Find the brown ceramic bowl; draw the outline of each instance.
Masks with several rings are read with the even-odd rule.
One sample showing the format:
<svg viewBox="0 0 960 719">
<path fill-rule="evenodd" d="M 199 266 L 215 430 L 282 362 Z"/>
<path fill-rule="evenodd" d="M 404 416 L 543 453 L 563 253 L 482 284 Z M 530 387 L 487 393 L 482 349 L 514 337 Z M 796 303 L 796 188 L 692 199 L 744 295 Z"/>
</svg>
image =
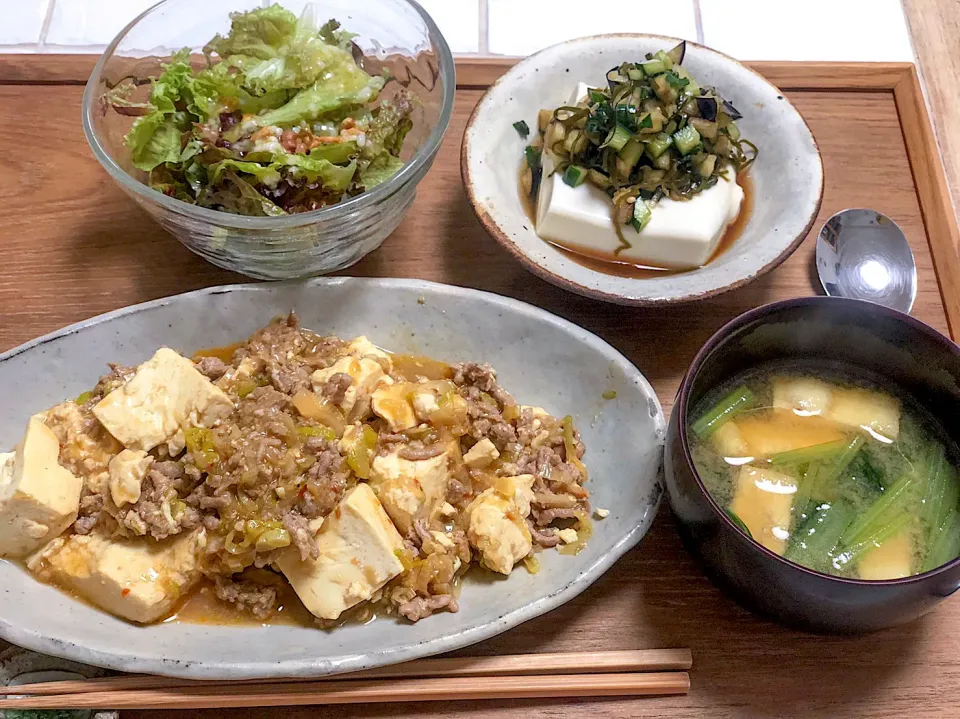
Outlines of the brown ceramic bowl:
<svg viewBox="0 0 960 719">
<path fill-rule="evenodd" d="M 665 452 L 665 470 L 669 500 L 684 542 L 711 578 L 742 604 L 790 625 L 821 632 L 859 633 L 880 629 L 911 620 L 929 610 L 960 587 L 960 558 L 924 574 L 896 580 L 868 582 L 825 575 L 789 561 L 761 546 L 736 527 L 708 493 L 693 466 L 685 423 L 689 412 L 711 388 L 747 368 L 780 359 L 840 362 L 883 380 L 909 394 L 932 412 L 952 439 L 960 439 L 960 347 L 926 325 L 902 313 L 866 302 L 826 297 L 810 297 L 778 302 L 744 313 L 717 332 L 700 351 L 683 379 L 669 426 Z"/>
</svg>

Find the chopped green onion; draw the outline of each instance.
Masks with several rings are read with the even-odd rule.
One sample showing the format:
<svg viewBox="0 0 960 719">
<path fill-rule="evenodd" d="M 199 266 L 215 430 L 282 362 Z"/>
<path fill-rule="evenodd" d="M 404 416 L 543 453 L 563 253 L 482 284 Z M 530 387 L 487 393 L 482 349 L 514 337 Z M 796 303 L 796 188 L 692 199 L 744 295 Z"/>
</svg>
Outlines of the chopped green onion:
<svg viewBox="0 0 960 719">
<path fill-rule="evenodd" d="M 525 121 L 519 121 L 514 123 L 513 122 L 513 126 L 520 136 L 524 140 L 529 136 L 530 132 L 529 127 Z"/>
<path fill-rule="evenodd" d="M 729 394 L 695 422 L 690 429 L 701 438 L 707 438 L 737 413 L 749 407 L 754 401 L 754 394 L 745 386 L 741 386 Z"/>
<path fill-rule="evenodd" d="M 577 187 L 585 181 L 587 176 L 587 171 L 585 168 L 575 165 L 569 165 L 564 172 L 562 178 L 565 184 L 569 185 L 571 187 Z"/>
<path fill-rule="evenodd" d="M 531 170 L 535 170 L 541 167 L 541 157 L 542 153 L 540 149 L 531 146 L 525 147 L 525 157 L 527 165 Z"/>
<path fill-rule="evenodd" d="M 637 197 L 634 204 L 634 209 L 632 217 L 629 223 L 634 229 L 638 233 L 648 224 L 652 216 L 652 211 L 645 201 L 641 198 Z"/>
<path fill-rule="evenodd" d="M 674 143 L 677 148 L 683 155 L 687 155 L 699 144 L 701 139 L 699 134 L 693 126 L 687 125 L 676 132 L 673 136 Z"/>
<path fill-rule="evenodd" d="M 602 393 L 602 398 L 605 400 L 611 400 L 616 399 L 618 393 L 614 390 L 607 390 Z"/>
<path fill-rule="evenodd" d="M 88 402 L 93 396 L 92 391 L 88 391 L 81 393 L 75 400 L 75 404 L 82 405 Z"/>
</svg>

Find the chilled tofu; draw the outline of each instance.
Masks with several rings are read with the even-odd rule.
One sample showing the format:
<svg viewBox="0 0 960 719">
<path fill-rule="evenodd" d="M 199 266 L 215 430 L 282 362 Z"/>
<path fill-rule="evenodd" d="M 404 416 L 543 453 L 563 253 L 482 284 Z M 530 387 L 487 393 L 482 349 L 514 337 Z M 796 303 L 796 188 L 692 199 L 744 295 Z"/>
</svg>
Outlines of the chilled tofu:
<svg viewBox="0 0 960 719">
<path fill-rule="evenodd" d="M 534 480 L 534 475 L 519 476 L 498 478 L 495 485 L 485 490 L 471 502 L 466 511 L 469 525 L 467 534 L 470 544 L 481 553 L 480 564 L 491 570 L 508 576 L 516 563 L 528 555 L 532 549 L 532 540 L 525 520 L 530 512 L 530 504 L 533 499 L 532 485 Z"/>
<path fill-rule="evenodd" d="M 913 545 L 911 535 L 906 532 L 902 532 L 888 539 L 881 544 L 864 555 L 857 565 L 857 571 L 859 578 L 866 580 L 875 580 L 898 579 L 913 575 Z"/>
<path fill-rule="evenodd" d="M 82 596 L 94 604 L 113 614 L 137 623 L 148 623 L 158 620 L 171 612 L 179 599 L 200 579 L 199 551 L 205 539 L 204 530 L 200 529 L 159 542 L 145 539 L 125 540 L 109 539 L 99 534 L 73 535 L 52 544 L 42 552 L 37 561 L 31 560 L 31 566 L 44 579 Z"/>
<path fill-rule="evenodd" d="M 182 448 L 182 428 L 187 427 L 210 427 L 233 412 L 233 405 L 228 396 L 199 372 L 190 360 L 167 348 L 160 348 L 151 359 L 139 366 L 134 376 L 123 386 L 111 392 L 93 408 L 93 412 L 107 430 L 127 448 L 149 451 L 164 443 L 172 442 Z"/>
<path fill-rule="evenodd" d="M 336 374 L 342 373 L 352 377 L 352 383 L 346 390 L 339 405 L 342 410 L 348 414 L 352 411 L 361 397 L 370 394 L 378 383 L 393 382 L 385 374 L 381 365 L 377 360 L 366 357 L 349 356 L 341 358 L 330 367 L 317 370 L 311 375 L 311 381 L 315 391 L 320 392 L 325 384 Z"/>
<path fill-rule="evenodd" d="M 323 524 L 316 538 L 319 554 L 317 559 L 301 560 L 299 551 L 292 547 L 282 553 L 277 564 L 307 609 L 318 618 L 335 620 L 347 609 L 369 599 L 390 580 L 403 572 L 403 565 L 398 557 L 404 548 L 402 539 L 368 484 L 358 484 L 341 502 Z"/>
<path fill-rule="evenodd" d="M 372 406 L 374 413 L 385 420 L 393 432 L 400 432 L 417 426 L 418 420 L 412 401 L 412 397 L 415 391 L 415 384 L 407 382 L 400 382 L 389 385 L 378 387 L 371 395 Z"/>
<path fill-rule="evenodd" d="M 375 457 L 371 465 L 370 483 L 387 513 L 401 532 L 406 533 L 410 530 L 415 515 L 425 506 L 444 501 L 449 478 L 451 450 L 447 450 L 432 458 L 414 461 L 400 458 L 398 448 L 386 454 Z"/>
<path fill-rule="evenodd" d="M 44 414 L 43 422 L 52 429 L 60 444 L 60 459 L 62 464 L 81 477 L 88 489 L 93 493 L 102 494 L 108 491 L 108 467 L 110 460 L 124 447 L 110 434 L 102 430 L 96 422 L 91 422 L 89 416 L 73 401 L 67 401 L 53 407 Z"/>
<path fill-rule="evenodd" d="M 140 499 L 142 483 L 148 472 L 153 462 L 153 457 L 141 450 L 133 450 L 125 449 L 112 459 L 109 465 L 109 486 L 111 497 L 118 508 L 128 503 L 133 504 Z"/>
<path fill-rule="evenodd" d="M 731 509 L 747 527 L 755 540 L 775 553 L 782 555 L 790 535 L 792 505 L 797 489 L 795 480 L 789 476 L 770 469 L 751 466 L 742 466 L 738 474 Z"/>
<path fill-rule="evenodd" d="M 750 449 L 742 435 L 736 422 L 729 420 L 718 428 L 710 437 L 711 442 L 716 450 L 724 457 L 737 458 L 750 456 Z"/>
<path fill-rule="evenodd" d="M 31 418 L 24 436 L 14 453 L 0 454 L 0 557 L 22 557 L 33 552 L 59 535 L 76 520 L 83 483 L 81 479 L 59 464 L 59 443 L 53 431 L 37 418 Z"/>
<path fill-rule="evenodd" d="M 826 382 L 814 378 L 804 377 L 794 377 L 790 378 L 777 378 L 773 380 L 773 404 L 776 409 L 788 410 L 802 416 L 821 415 L 827 411 L 831 404 L 834 388 Z"/>
<path fill-rule="evenodd" d="M 749 449 L 748 456 L 765 457 L 778 453 L 838 440 L 847 437 L 847 433 L 835 423 L 818 416 L 803 417 L 787 411 L 775 411 L 772 416 L 745 415 L 736 419 L 738 431 Z"/>
<path fill-rule="evenodd" d="M 463 460 L 466 465 L 472 469 L 481 469 L 488 466 L 499 458 L 500 454 L 493 442 L 488 438 L 483 438 L 478 442 L 463 456 Z"/>
<path fill-rule="evenodd" d="M 834 388 L 833 398 L 826 416 L 831 420 L 843 426 L 853 429 L 862 429 L 881 441 L 893 442 L 899 436 L 900 402 L 893 396 L 862 389 L 848 389 Z"/>
</svg>

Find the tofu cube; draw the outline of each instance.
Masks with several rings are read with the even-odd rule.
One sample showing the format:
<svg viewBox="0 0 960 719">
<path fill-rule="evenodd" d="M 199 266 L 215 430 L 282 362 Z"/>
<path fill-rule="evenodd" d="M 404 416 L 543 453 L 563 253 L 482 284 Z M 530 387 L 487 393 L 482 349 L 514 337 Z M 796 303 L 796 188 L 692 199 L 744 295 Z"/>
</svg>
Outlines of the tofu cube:
<svg viewBox="0 0 960 719">
<path fill-rule="evenodd" d="M 414 517 L 424 506 L 444 501 L 449 477 L 451 452 L 449 450 L 429 459 L 413 461 L 399 457 L 400 447 L 389 453 L 375 457 L 371 465 L 370 484 L 391 519 L 400 531 L 405 534 L 411 529 Z"/>
<path fill-rule="evenodd" d="M 755 540 L 765 547 L 780 555 L 784 553 L 790 533 L 792 506 L 797 489 L 796 482 L 792 477 L 769 469 L 746 465 L 740 468 L 737 478 L 731 509 L 747 527 Z"/>
<path fill-rule="evenodd" d="M 184 427 L 210 427 L 233 412 L 233 404 L 227 395 L 199 372 L 190 360 L 167 348 L 160 348 L 151 359 L 139 366 L 135 374 L 125 385 L 111 392 L 92 409 L 96 417 L 125 447 L 149 452 L 159 445 L 176 439 Z"/>
<path fill-rule="evenodd" d="M 773 381 L 773 404 L 776 409 L 787 410 L 802 415 L 817 415 L 825 413 L 831 404 L 833 390 L 832 386 L 818 379 L 806 377 L 794 377 L 790 378 L 778 378 Z"/>
<path fill-rule="evenodd" d="M 408 382 L 399 382 L 391 385 L 378 387 L 372 394 L 371 398 L 373 411 L 387 422 L 392 432 L 400 432 L 417 426 L 418 420 L 412 401 L 415 385 Z"/>
<path fill-rule="evenodd" d="M 379 359 L 381 363 L 385 363 L 388 373 L 392 368 L 392 360 L 390 354 L 375 346 L 366 336 L 362 335 L 353 339 L 347 346 L 347 351 L 354 356 L 359 358 L 366 357 L 371 357 Z"/>
<path fill-rule="evenodd" d="M 289 548 L 280 555 L 277 564 L 307 609 L 318 618 L 336 620 L 344 611 L 370 598 L 389 581 L 403 572 L 403 565 L 398 556 L 404 547 L 402 539 L 368 484 L 358 484 L 341 502 L 323 524 L 316 538 L 319 554 L 317 559 L 301 560 L 298 549 Z"/>
<path fill-rule="evenodd" d="M 121 507 L 128 503 L 135 503 L 140 499 L 142 483 L 153 463 L 153 457 L 141 450 L 134 450 L 124 449 L 109 463 L 109 487 L 112 498 L 117 507 Z"/>
<path fill-rule="evenodd" d="M 831 420 L 842 426 L 852 429 L 865 431 L 874 436 L 889 441 L 895 441 L 899 435 L 900 401 L 891 395 L 860 389 L 844 389 L 836 388 L 833 393 L 833 400 L 826 415 Z"/>
<path fill-rule="evenodd" d="M 750 450 L 737 425 L 733 420 L 729 420 L 722 425 L 711 435 L 710 440 L 716 450 L 724 457 L 745 457 L 750 456 Z"/>
<path fill-rule="evenodd" d="M 888 539 L 881 544 L 864 555 L 857 565 L 857 572 L 860 579 L 867 580 L 883 580 L 904 578 L 913 575 L 913 546 L 910 534 L 906 532 L 902 532 Z"/>
<path fill-rule="evenodd" d="M 465 464 L 472 469 L 481 469 L 488 466 L 499 458 L 500 454 L 493 442 L 488 438 L 483 438 L 472 447 L 463 457 Z"/>
<path fill-rule="evenodd" d="M 42 421 L 53 430 L 60 444 L 60 457 L 62 465 L 70 469 L 80 476 L 89 490 L 94 493 L 102 494 L 107 492 L 109 479 L 108 466 L 110 461 L 123 447 L 111 434 L 100 429 L 96 422 L 90 422 L 88 415 L 73 401 L 67 401 L 53 407 L 46 412 Z"/>
<path fill-rule="evenodd" d="M 198 555 L 205 538 L 204 530 L 200 529 L 159 542 L 145 539 L 111 540 L 99 534 L 73 535 L 52 545 L 31 563 L 41 578 L 82 596 L 97 606 L 119 617 L 138 623 L 149 623 L 165 617 L 174 609 L 178 601 L 201 577 Z"/>
<path fill-rule="evenodd" d="M 311 381 L 315 391 L 320 392 L 325 384 L 336 374 L 341 373 L 349 375 L 353 381 L 344 394 L 343 399 L 338 405 L 347 415 L 352 411 L 361 397 L 369 395 L 380 380 L 391 380 L 385 374 L 380 363 L 373 359 L 363 357 L 359 358 L 351 356 L 339 359 L 330 367 L 317 370 L 311 375 Z"/>
<path fill-rule="evenodd" d="M 467 536 L 470 544 L 481 553 L 480 563 L 488 569 L 508 576 L 516 563 L 528 555 L 532 549 L 532 540 L 525 520 L 530 512 L 530 504 L 533 499 L 532 485 L 534 480 L 533 474 L 498 478 L 496 484 L 478 495 L 467 508 L 468 528 Z"/>
<path fill-rule="evenodd" d="M 59 463 L 59 443 L 53 431 L 37 418 L 31 418 L 23 439 L 14 452 L 0 455 L 0 557 L 24 557 L 58 536 L 76 520 L 83 481 Z"/>
</svg>

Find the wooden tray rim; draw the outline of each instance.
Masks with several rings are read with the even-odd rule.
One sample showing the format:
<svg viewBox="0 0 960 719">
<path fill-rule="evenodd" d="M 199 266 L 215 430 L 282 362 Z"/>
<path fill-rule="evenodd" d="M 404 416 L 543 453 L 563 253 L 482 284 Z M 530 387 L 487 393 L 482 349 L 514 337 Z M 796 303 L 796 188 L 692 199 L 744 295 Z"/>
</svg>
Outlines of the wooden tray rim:
<svg viewBox="0 0 960 719">
<path fill-rule="evenodd" d="M 783 90 L 792 91 L 853 92 L 885 92 L 892 93 L 900 125 L 951 336 L 956 341 L 960 327 L 960 235 L 934 130 L 926 108 L 916 67 L 910 63 L 788 62 L 750 62 L 747 64 Z M 43 54 L 38 55 L 0 54 L 0 85 L 84 85 L 100 56 L 94 55 Z M 486 89 L 521 58 L 461 58 L 456 61 L 458 89 Z"/>
</svg>

